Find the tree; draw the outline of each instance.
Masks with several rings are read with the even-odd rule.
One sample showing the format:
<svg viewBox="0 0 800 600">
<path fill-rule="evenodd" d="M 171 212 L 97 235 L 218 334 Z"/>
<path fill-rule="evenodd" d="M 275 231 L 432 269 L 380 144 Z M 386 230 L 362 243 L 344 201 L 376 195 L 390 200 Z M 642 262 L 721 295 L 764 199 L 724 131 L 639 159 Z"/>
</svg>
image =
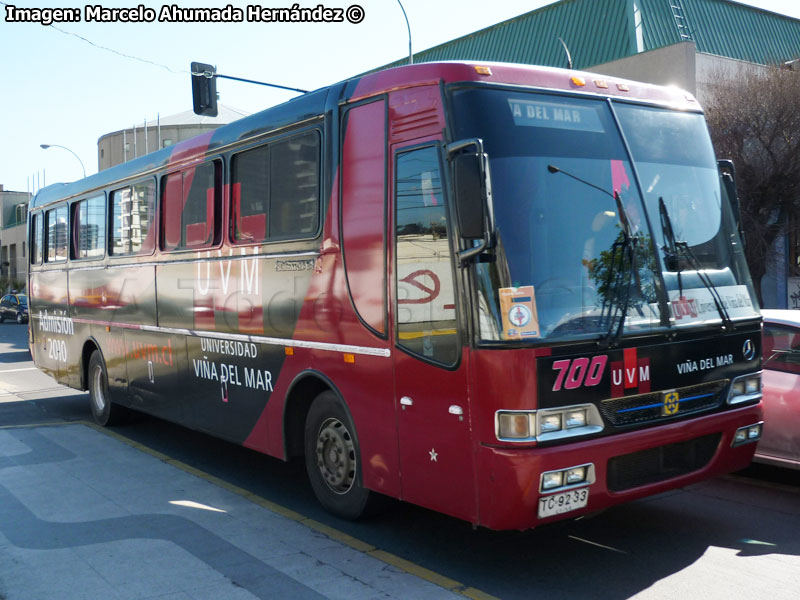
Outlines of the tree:
<svg viewBox="0 0 800 600">
<path fill-rule="evenodd" d="M 734 162 L 741 207 L 742 224 L 746 240 L 745 252 L 759 301 L 763 307 L 761 284 L 777 237 L 787 233 L 791 215 L 800 215 L 800 100 L 800 73 L 776 66 L 754 67 L 743 68 L 735 73 L 719 71 L 712 75 L 704 101 L 711 136 L 718 158 L 731 158 Z"/>
</svg>

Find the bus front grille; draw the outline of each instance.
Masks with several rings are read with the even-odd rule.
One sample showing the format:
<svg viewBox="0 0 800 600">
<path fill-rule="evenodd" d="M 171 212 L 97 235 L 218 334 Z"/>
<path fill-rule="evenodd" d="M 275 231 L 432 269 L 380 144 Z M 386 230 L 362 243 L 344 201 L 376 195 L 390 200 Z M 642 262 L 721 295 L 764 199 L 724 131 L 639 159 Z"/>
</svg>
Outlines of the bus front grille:
<svg viewBox="0 0 800 600">
<path fill-rule="evenodd" d="M 670 393 L 677 393 L 673 413 L 665 409 L 666 403 L 665 396 L 670 392 L 662 391 L 605 400 L 601 402 L 599 407 L 605 419 L 614 426 L 627 426 L 646 423 L 666 418 L 681 416 L 715 408 L 721 405 L 724 399 L 724 391 L 727 387 L 728 379 L 674 389 Z"/>
<path fill-rule="evenodd" d="M 607 487 L 609 491 L 618 492 L 666 480 L 690 473 L 706 466 L 712 458 L 720 442 L 721 433 L 716 433 L 686 441 L 657 447 L 611 458 L 607 466 Z"/>
</svg>

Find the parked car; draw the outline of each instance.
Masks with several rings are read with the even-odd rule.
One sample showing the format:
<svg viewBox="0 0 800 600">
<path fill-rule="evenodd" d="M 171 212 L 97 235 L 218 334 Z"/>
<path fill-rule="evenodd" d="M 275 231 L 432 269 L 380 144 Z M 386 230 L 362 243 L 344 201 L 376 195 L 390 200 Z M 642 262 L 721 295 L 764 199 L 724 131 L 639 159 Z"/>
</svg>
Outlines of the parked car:
<svg viewBox="0 0 800 600">
<path fill-rule="evenodd" d="M 755 461 L 796 469 L 800 469 L 800 310 L 763 310 L 764 321 L 763 342 L 763 378 L 764 430 L 756 450 Z"/>
<path fill-rule="evenodd" d="M 25 294 L 11 293 L 4 296 L 0 299 L 0 323 L 7 319 L 14 320 L 18 323 L 25 323 L 29 321 L 27 297 Z"/>
</svg>

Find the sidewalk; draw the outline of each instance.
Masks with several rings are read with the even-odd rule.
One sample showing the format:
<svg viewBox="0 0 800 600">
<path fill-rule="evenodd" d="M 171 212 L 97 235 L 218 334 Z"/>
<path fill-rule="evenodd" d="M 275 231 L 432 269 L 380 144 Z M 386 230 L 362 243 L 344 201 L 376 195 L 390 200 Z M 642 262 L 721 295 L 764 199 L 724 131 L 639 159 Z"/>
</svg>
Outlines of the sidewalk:
<svg viewBox="0 0 800 600">
<path fill-rule="evenodd" d="M 349 600 L 391 598 L 435 599 L 464 597 L 376 558 L 381 552 L 330 530 L 333 537 L 326 535 L 324 526 L 299 522 L 298 516 L 278 514 L 270 504 L 169 463 L 168 459 L 145 452 L 84 424 L 0 429 L 0 600 L 86 600 L 141 599 L 184 600 L 345 598 Z"/>
</svg>

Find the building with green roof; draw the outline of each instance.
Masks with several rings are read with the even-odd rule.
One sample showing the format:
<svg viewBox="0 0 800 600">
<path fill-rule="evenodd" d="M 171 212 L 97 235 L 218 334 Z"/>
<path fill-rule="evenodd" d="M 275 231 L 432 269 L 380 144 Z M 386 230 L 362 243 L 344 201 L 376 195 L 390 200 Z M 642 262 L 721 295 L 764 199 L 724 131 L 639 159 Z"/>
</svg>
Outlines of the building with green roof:
<svg viewBox="0 0 800 600">
<path fill-rule="evenodd" d="M 414 62 L 457 60 L 494 61 L 568 67 L 567 56 L 559 39 L 568 47 L 575 69 L 586 69 L 686 42 L 692 43 L 699 54 L 759 64 L 783 63 L 800 57 L 800 20 L 729 0 L 562 0 L 415 54 Z M 386 66 L 405 64 L 406 58 Z"/>
<path fill-rule="evenodd" d="M 562 0 L 414 54 L 414 62 L 465 60 L 520 63 L 562 67 L 572 68 L 661 85 L 675 85 L 696 95 L 702 104 L 708 86 L 718 72 L 732 76 L 741 68 L 757 65 L 783 65 L 800 71 L 800 20 L 730 0 Z M 800 248 L 800 230 L 792 244 L 786 238 L 776 247 L 775 258 L 761 284 L 765 306 L 780 308 L 791 307 L 790 295 L 800 295 L 800 268 L 800 252 L 788 248 Z M 383 68 L 407 64 L 409 58 L 403 58 Z"/>
</svg>

